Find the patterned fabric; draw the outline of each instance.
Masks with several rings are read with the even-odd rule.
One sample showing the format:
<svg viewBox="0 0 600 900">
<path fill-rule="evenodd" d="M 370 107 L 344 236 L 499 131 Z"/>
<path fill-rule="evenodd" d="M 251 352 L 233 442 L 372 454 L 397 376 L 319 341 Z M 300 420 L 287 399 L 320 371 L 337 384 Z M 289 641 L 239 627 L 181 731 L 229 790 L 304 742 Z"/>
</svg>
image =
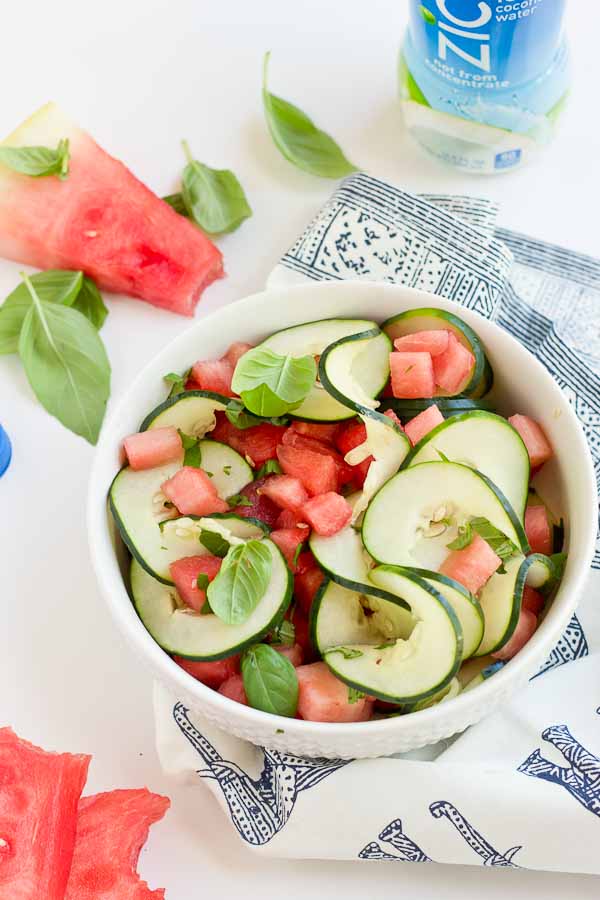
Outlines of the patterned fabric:
<svg viewBox="0 0 600 900">
<path fill-rule="evenodd" d="M 600 621 L 597 600 L 600 576 L 592 569 L 587 592 L 577 614 L 527 690 L 503 710 L 465 732 L 458 740 L 437 747 L 425 762 L 408 753 L 405 758 L 353 761 L 302 759 L 255 747 L 224 734 L 192 714 L 163 688 L 156 687 L 157 746 L 165 771 L 202 779 L 212 789 L 241 838 L 256 851 L 276 857 L 308 857 L 453 863 L 600 873 L 600 859 L 596 851 L 600 837 Z M 440 294 L 493 319 L 531 350 L 551 373 L 571 401 L 588 438 L 600 481 L 600 261 L 495 227 L 496 205 L 484 199 L 436 195 L 414 196 L 362 173 L 345 180 L 286 254 L 269 278 L 269 287 L 311 280 L 362 278 L 400 283 Z M 600 570 L 600 543 L 592 566 Z M 564 833 L 578 839 L 563 841 Z"/>
</svg>

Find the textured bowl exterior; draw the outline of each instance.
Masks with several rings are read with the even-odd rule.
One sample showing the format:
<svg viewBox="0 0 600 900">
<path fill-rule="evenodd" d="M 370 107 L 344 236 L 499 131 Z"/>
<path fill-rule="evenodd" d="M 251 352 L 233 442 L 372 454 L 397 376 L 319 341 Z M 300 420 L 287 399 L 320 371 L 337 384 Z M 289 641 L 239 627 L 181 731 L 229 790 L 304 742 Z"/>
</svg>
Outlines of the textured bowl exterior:
<svg viewBox="0 0 600 900">
<path fill-rule="evenodd" d="M 88 528 L 92 560 L 100 588 L 117 625 L 148 668 L 149 676 L 160 681 L 192 710 L 224 730 L 246 740 L 293 754 L 334 758 L 358 758 L 382 756 L 419 748 L 456 734 L 495 710 L 527 684 L 562 634 L 574 610 L 589 570 L 596 533 L 596 486 L 591 458 L 580 426 L 565 396 L 541 364 L 511 336 L 474 312 L 462 309 L 450 301 L 405 287 L 367 282 L 331 282 L 270 290 L 234 303 L 202 319 L 168 345 L 139 375 L 121 399 L 101 435 L 90 480 L 88 503 Z M 562 583 L 551 606 L 533 637 L 518 655 L 489 680 L 445 703 L 405 716 L 354 724 L 315 723 L 272 716 L 236 703 L 194 680 L 170 659 L 150 637 L 133 609 L 122 574 L 119 543 L 107 513 L 106 498 L 110 483 L 119 465 L 119 452 L 124 436 L 136 430 L 147 411 L 164 399 L 163 373 L 185 369 L 197 359 L 219 357 L 234 340 L 254 342 L 279 328 L 327 317 L 371 317 L 381 322 L 401 310 L 430 305 L 461 315 L 481 336 L 495 373 L 494 399 L 502 412 L 525 412 L 541 422 L 557 453 L 548 467 L 543 493 L 566 519 L 569 558 Z"/>
</svg>

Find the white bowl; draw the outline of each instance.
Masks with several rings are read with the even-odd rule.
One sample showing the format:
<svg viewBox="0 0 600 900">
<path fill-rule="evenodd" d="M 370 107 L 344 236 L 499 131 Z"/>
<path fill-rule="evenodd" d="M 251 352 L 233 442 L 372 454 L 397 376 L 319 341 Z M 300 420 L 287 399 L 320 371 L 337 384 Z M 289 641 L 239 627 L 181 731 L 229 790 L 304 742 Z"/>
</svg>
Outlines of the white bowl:
<svg viewBox="0 0 600 900">
<path fill-rule="evenodd" d="M 326 282 L 260 293 L 223 308 L 201 320 L 168 345 L 136 378 L 103 429 L 92 472 L 89 493 L 88 522 L 91 553 L 98 581 L 115 622 L 148 667 L 148 676 L 162 681 L 178 699 L 222 729 L 255 743 L 301 755 L 348 758 L 375 757 L 425 746 L 465 729 L 506 702 L 535 673 L 562 634 L 574 610 L 590 567 L 596 532 L 596 486 L 591 458 L 581 427 L 565 396 L 543 366 L 509 334 L 475 313 L 439 297 L 400 286 L 362 282 Z M 459 314 L 481 337 L 495 374 L 494 401 L 502 413 L 523 412 L 541 423 L 553 445 L 556 457 L 542 470 L 542 494 L 565 520 L 569 556 L 563 581 L 543 622 L 523 650 L 499 672 L 476 688 L 442 704 L 406 716 L 352 724 L 318 723 L 272 716 L 227 699 L 189 676 L 158 646 L 142 625 L 129 599 L 119 562 L 119 540 L 115 540 L 106 502 L 108 488 L 120 464 L 120 448 L 123 437 L 137 430 L 145 414 L 165 398 L 164 372 L 184 370 L 199 358 L 219 358 L 233 340 L 255 342 L 281 328 L 326 317 L 371 317 L 379 322 L 402 310 L 429 305 Z"/>
</svg>

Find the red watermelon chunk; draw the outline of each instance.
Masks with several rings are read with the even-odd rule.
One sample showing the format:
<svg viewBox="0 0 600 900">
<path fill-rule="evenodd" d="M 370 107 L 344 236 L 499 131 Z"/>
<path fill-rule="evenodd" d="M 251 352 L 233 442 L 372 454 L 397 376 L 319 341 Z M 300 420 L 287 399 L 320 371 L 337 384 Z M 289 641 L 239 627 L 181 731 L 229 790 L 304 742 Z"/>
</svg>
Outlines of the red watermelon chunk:
<svg viewBox="0 0 600 900">
<path fill-rule="evenodd" d="M 233 368 L 229 362 L 225 359 L 213 360 L 197 361 L 192 368 L 191 373 L 191 377 L 201 390 L 210 391 L 226 396 L 234 396 L 231 387 L 231 383 L 233 375 Z"/>
<path fill-rule="evenodd" d="M 522 608 L 528 610 L 537 616 L 542 610 L 545 604 L 545 599 L 541 593 L 528 585 L 525 585 L 523 590 L 522 603 Z"/>
<path fill-rule="evenodd" d="M 303 521 L 302 516 L 299 512 L 295 512 L 287 509 L 283 509 L 277 518 L 275 525 L 276 529 L 286 529 L 304 525 L 307 529 L 309 527 Z"/>
<path fill-rule="evenodd" d="M 452 395 L 457 393 L 464 387 L 475 364 L 475 357 L 452 333 L 448 331 L 448 344 L 447 349 L 433 360 L 435 384 Z"/>
<path fill-rule="evenodd" d="M 324 662 L 317 662 L 312 664 L 300 666 L 296 671 L 299 686 L 298 713 L 301 718 L 309 721 L 345 723 L 349 722 L 366 721 L 372 716 L 373 700 L 364 697 L 353 703 L 349 703 L 349 688 L 333 675 Z"/>
<path fill-rule="evenodd" d="M 474 594 L 479 591 L 501 564 L 501 560 L 495 553 L 487 542 L 478 534 L 474 533 L 471 543 L 461 550 L 453 550 L 444 561 L 439 571 L 443 574 L 456 580 Z"/>
<path fill-rule="evenodd" d="M 78 803 L 85 783 L 90 756 L 49 753 L 21 739 L 9 728 L 1 728 L 0 733 L 0 862 L 0 897 L 12 900 L 63 900 L 75 847 Z"/>
<path fill-rule="evenodd" d="M 64 900 L 163 900 L 165 894 L 163 889 L 152 890 L 137 875 L 137 865 L 140 852 L 147 839 L 150 826 L 162 818 L 170 805 L 169 799 L 143 789 L 134 790 L 116 790 L 83 798 L 80 803 L 77 825 L 77 838 L 69 880 Z M 46 899 L 46 894 L 38 893 L 32 896 Z"/>
<path fill-rule="evenodd" d="M 534 633 L 537 627 L 537 617 L 530 609 L 523 607 L 513 635 L 505 645 L 496 652 L 491 654 L 494 658 L 502 660 L 508 660 L 514 657 L 528 641 Z"/>
<path fill-rule="evenodd" d="M 550 555 L 552 551 L 552 537 L 550 525 L 546 508 L 542 505 L 532 506 L 527 507 L 525 511 L 524 523 L 526 536 L 532 552 Z"/>
<path fill-rule="evenodd" d="M 197 680 L 214 689 L 218 689 L 223 682 L 239 672 L 240 667 L 239 662 L 240 658 L 238 654 L 224 659 L 212 661 L 197 661 L 175 656 L 172 658 L 176 663 L 190 675 Z"/>
<path fill-rule="evenodd" d="M 238 429 L 228 420 L 224 413 L 216 413 L 216 426 L 210 434 L 211 439 L 228 444 L 240 454 L 250 459 L 255 467 L 261 467 L 267 460 L 275 458 L 277 449 L 286 431 L 286 427 L 265 423 L 245 429 Z"/>
<path fill-rule="evenodd" d="M 331 491 L 335 491 L 338 485 L 338 467 L 335 460 L 329 455 L 302 448 L 283 444 L 277 447 L 277 457 L 284 472 L 299 479 L 310 495 L 322 494 Z"/>
<path fill-rule="evenodd" d="M 333 424 L 325 423 L 323 424 L 297 420 L 292 423 L 289 429 L 289 432 L 301 435 L 318 440 L 326 444 L 333 444 L 339 429 L 339 425 L 335 423 Z"/>
<path fill-rule="evenodd" d="M 226 353 L 222 359 L 227 361 L 234 370 L 237 364 L 237 363 L 242 356 L 251 349 L 253 349 L 254 345 L 243 342 L 233 342 L 230 346 Z"/>
<path fill-rule="evenodd" d="M 429 330 L 406 335 L 395 339 L 394 344 L 395 349 L 400 352 L 428 352 L 432 358 L 438 356 L 447 350 L 449 339 L 449 331 L 445 330 Z"/>
<path fill-rule="evenodd" d="M 348 525 L 352 517 L 352 508 L 343 496 L 331 491 L 320 495 L 313 497 L 305 503 L 302 509 L 303 516 L 316 533 L 323 536 L 332 536 Z"/>
<path fill-rule="evenodd" d="M 88 134 L 69 121 L 55 104 L 47 104 L 20 126 L 3 144 L 11 146 L 56 146 L 60 139 L 69 138 L 71 156 L 68 176 L 63 182 L 56 177 L 31 178 L 0 166 L 0 255 L 42 269 L 82 270 L 104 290 L 131 295 L 168 310 L 190 316 L 205 287 L 223 274 L 221 253 L 191 221 L 177 213 L 143 184 L 120 162 L 103 151 Z"/>
<path fill-rule="evenodd" d="M 408 422 L 404 429 L 412 444 L 414 446 L 435 427 L 443 422 L 444 418 L 436 405 L 432 404 Z"/>
<path fill-rule="evenodd" d="M 365 442 L 367 438 L 366 428 L 363 422 L 353 422 L 342 429 L 335 438 L 336 445 L 342 454 L 344 456 L 356 447 Z M 348 468 L 352 471 L 352 480 L 357 488 L 361 488 L 367 476 L 370 465 L 374 458 L 371 454 L 361 462 Z"/>
<path fill-rule="evenodd" d="M 262 489 L 271 476 L 266 476 L 250 483 L 240 490 L 240 495 L 247 502 L 232 509 L 235 514 L 247 518 L 257 518 L 271 528 L 275 526 L 279 516 L 280 510 L 268 497 L 262 494 Z"/>
<path fill-rule="evenodd" d="M 180 469 L 170 478 L 161 485 L 161 489 L 167 499 L 173 503 L 181 514 L 204 516 L 217 512 L 229 512 L 229 505 L 218 496 L 216 488 L 207 474 L 201 469 L 189 466 L 185 466 Z"/>
<path fill-rule="evenodd" d="M 384 411 L 383 415 L 390 419 L 401 431 L 404 431 L 401 421 L 397 415 L 392 409 L 389 409 Z"/>
<path fill-rule="evenodd" d="M 286 475 L 275 475 L 267 481 L 262 489 L 262 494 L 268 497 L 281 508 L 294 511 L 299 510 L 308 498 L 308 494 L 300 480 L 292 476 Z"/>
<path fill-rule="evenodd" d="M 295 604 L 290 609 L 286 617 L 293 623 L 295 630 L 295 642 L 301 646 L 304 656 L 304 662 L 308 663 L 318 658 L 318 654 L 313 646 L 310 634 L 310 629 L 309 620 L 306 614 Z"/>
<path fill-rule="evenodd" d="M 540 425 L 535 421 L 527 416 L 519 414 L 516 414 L 508 418 L 509 423 L 517 430 L 526 446 L 530 459 L 531 469 L 537 469 L 550 459 L 553 455 L 552 447 Z"/>
<path fill-rule="evenodd" d="M 289 446 L 323 456 L 328 456 L 334 461 L 337 471 L 337 484 L 338 488 L 348 483 L 352 478 L 352 471 L 332 445 L 315 438 L 301 434 L 289 428 L 283 437 L 282 442 L 284 445 Z"/>
<path fill-rule="evenodd" d="M 409 399 L 433 397 L 435 389 L 434 370 L 431 354 L 425 352 L 392 352 L 390 356 L 390 365 L 393 396 L 397 398 Z"/>
<path fill-rule="evenodd" d="M 269 536 L 272 541 L 279 547 L 290 569 L 294 572 L 296 571 L 295 557 L 299 547 L 306 541 L 309 535 L 309 528 L 293 527 L 288 529 L 280 529 L 272 531 Z"/>
<path fill-rule="evenodd" d="M 273 644 L 273 648 L 287 658 L 292 664 L 296 668 L 302 665 L 304 660 L 304 652 L 302 647 L 298 642 L 290 646 Z"/>
<path fill-rule="evenodd" d="M 205 574 L 210 582 L 217 576 L 222 564 L 222 559 L 211 554 L 206 555 L 185 557 L 169 565 L 171 576 L 181 598 L 187 606 L 199 612 L 205 604 L 206 598 L 206 591 L 198 587 L 198 578 L 199 574 Z"/>
<path fill-rule="evenodd" d="M 321 569 L 315 565 L 303 570 L 300 557 L 297 567 L 297 573 L 294 578 L 294 596 L 300 608 L 307 617 L 310 613 L 313 601 L 325 577 Z"/>
<path fill-rule="evenodd" d="M 248 702 L 244 687 L 242 675 L 237 674 L 230 677 L 219 686 L 218 692 L 234 701 L 248 706 Z"/>
<path fill-rule="evenodd" d="M 183 451 L 181 438 L 176 428 L 171 426 L 162 428 L 150 429 L 146 431 L 133 434 L 124 439 L 124 447 L 130 467 L 135 470 L 141 470 L 158 466 L 177 460 L 182 457 Z"/>
</svg>

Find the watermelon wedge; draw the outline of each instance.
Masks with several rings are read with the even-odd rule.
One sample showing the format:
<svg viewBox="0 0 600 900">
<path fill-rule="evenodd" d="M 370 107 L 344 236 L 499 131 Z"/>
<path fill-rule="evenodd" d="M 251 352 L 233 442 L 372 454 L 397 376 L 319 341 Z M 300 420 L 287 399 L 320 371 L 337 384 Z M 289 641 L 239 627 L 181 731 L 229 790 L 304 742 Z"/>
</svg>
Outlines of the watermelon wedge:
<svg viewBox="0 0 600 900">
<path fill-rule="evenodd" d="M 26 900 L 39 897 L 45 900 L 63 900 L 74 850 L 78 821 L 77 816 L 79 799 L 85 783 L 90 756 L 47 752 L 21 739 L 8 727 L 0 730 L 0 838 L 0 897 Z"/>
<path fill-rule="evenodd" d="M 149 827 L 162 818 L 170 805 L 168 799 L 144 789 L 132 790 L 116 790 L 83 798 L 80 802 L 76 844 L 65 900 L 164 900 L 164 889 L 152 890 L 138 876 L 136 870 L 140 851 L 148 836 Z"/>
<path fill-rule="evenodd" d="M 190 316 L 204 288 L 223 275 L 222 254 L 199 229 L 149 190 L 119 161 L 110 156 L 86 133 L 69 120 L 56 105 L 51 103 L 41 108 L 3 142 L 5 146 L 56 146 L 61 138 L 69 139 L 71 157 L 68 177 L 63 182 L 56 177 L 30 178 L 0 165 L 0 255 L 42 269 L 52 268 L 82 270 L 104 290 L 131 295 L 168 310 Z"/>
</svg>

